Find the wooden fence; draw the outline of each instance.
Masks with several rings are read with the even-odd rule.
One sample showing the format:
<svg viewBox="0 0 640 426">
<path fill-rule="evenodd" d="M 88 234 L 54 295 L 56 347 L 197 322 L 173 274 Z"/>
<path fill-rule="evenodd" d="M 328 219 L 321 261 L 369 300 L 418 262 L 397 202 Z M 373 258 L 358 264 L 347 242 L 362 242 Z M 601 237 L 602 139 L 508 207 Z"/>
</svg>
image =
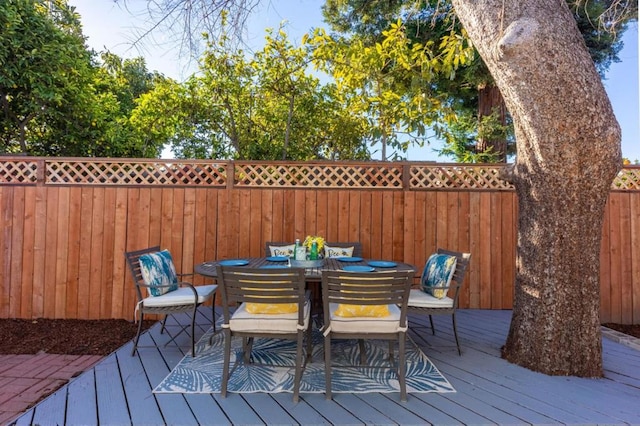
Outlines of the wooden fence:
<svg viewBox="0 0 640 426">
<path fill-rule="evenodd" d="M 515 262 L 517 204 L 513 189 L 497 178 L 501 166 L 421 163 L 262 163 L 190 161 L 186 162 L 110 159 L 80 159 L 5 157 L 0 163 L 0 318 L 132 318 L 135 300 L 131 279 L 125 263 L 123 252 L 158 244 L 171 250 L 179 270 L 190 271 L 195 264 L 211 259 L 262 256 L 265 241 L 291 241 L 314 233 L 330 241 L 362 241 L 365 257 L 406 261 L 422 269 L 426 258 L 439 247 L 472 252 L 472 261 L 461 299 L 462 308 L 511 309 Z M 627 167 L 614 182 L 607 207 L 601 258 L 601 314 L 603 322 L 640 323 L 640 167 Z"/>
</svg>

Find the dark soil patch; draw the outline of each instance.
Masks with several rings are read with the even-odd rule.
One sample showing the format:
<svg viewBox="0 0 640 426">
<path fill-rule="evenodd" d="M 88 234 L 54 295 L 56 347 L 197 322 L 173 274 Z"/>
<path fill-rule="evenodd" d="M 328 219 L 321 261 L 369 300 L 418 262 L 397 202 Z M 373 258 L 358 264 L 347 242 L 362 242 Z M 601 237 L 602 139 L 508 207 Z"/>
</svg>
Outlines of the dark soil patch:
<svg viewBox="0 0 640 426">
<path fill-rule="evenodd" d="M 0 354 L 36 354 L 42 352 L 53 354 L 84 355 L 100 355 L 105 356 L 110 354 L 134 338 L 137 330 L 137 324 L 121 319 L 99 320 L 49 319 L 25 320 L 21 319 L 0 319 Z M 635 337 L 640 338 L 640 324 L 626 325 L 605 322 L 604 326 Z M 145 330 L 152 326 L 156 321 L 143 321 L 143 329 Z"/>
<path fill-rule="evenodd" d="M 21 319 L 0 319 L 0 354 L 36 354 L 42 352 L 50 354 L 85 355 L 109 355 L 135 337 L 138 325 L 123 319 L 96 320 L 50 319 L 25 320 Z M 143 329 L 145 330 L 152 326 L 156 321 L 143 321 Z"/>
<path fill-rule="evenodd" d="M 640 339 L 640 324 L 626 325 L 622 324 L 608 323 L 604 323 L 603 326 L 635 337 Z"/>
</svg>

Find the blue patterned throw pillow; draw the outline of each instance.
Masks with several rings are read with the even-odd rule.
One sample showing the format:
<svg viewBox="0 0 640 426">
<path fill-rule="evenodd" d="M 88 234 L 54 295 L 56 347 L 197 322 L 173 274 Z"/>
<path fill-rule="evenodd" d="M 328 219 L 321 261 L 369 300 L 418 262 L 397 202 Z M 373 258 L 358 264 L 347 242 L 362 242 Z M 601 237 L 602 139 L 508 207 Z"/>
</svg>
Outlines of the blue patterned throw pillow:
<svg viewBox="0 0 640 426">
<path fill-rule="evenodd" d="M 421 277 L 421 287 L 423 291 L 439 299 L 445 298 L 446 294 L 456 268 L 457 257 L 443 254 L 432 254 L 427 261 Z"/>
<path fill-rule="evenodd" d="M 145 284 L 150 286 L 149 293 L 153 296 L 158 296 L 178 289 L 178 284 L 177 275 L 171 254 L 167 249 L 159 252 L 151 253 L 140 256 L 139 260 L 141 269 L 141 273 Z M 159 287 L 157 286 L 170 285 L 170 287 Z"/>
</svg>

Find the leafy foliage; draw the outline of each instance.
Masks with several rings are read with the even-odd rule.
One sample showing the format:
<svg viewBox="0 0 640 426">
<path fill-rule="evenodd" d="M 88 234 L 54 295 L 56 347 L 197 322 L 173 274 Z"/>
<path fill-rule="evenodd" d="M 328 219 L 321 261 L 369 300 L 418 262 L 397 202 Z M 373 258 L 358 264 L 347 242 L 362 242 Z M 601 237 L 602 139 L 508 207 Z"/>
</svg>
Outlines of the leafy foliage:
<svg viewBox="0 0 640 426">
<path fill-rule="evenodd" d="M 492 106 L 483 106 L 479 97 L 480 89 L 493 85 L 493 81 L 485 65 L 476 53 L 471 61 L 457 62 L 455 58 L 467 57 L 451 49 L 447 51 L 441 44 L 453 36 L 467 39 L 449 1 L 435 0 L 425 0 L 408 2 L 399 0 L 326 0 L 323 10 L 325 20 L 334 30 L 343 35 L 345 43 L 361 43 L 365 46 L 373 46 L 384 42 L 388 35 L 388 30 L 401 22 L 411 43 L 420 43 L 432 49 L 432 55 L 447 54 L 442 62 L 450 65 L 450 72 L 440 72 L 423 86 L 424 93 L 438 93 L 442 102 L 441 113 L 435 120 L 430 116 L 425 117 L 425 123 L 431 123 L 437 135 L 447 143 L 441 154 L 454 157 L 458 160 L 485 161 L 504 160 L 504 153 L 492 152 L 478 152 L 479 145 L 493 146 L 485 138 L 496 137 L 496 130 L 503 134 L 502 140 L 507 142 L 506 153 L 513 152 L 513 133 L 508 116 L 494 124 L 496 117 L 491 118 Z M 622 42 L 618 36 L 625 31 L 627 22 L 637 17 L 637 1 L 603 0 L 592 1 L 568 0 L 579 28 L 596 66 L 602 77 L 612 62 L 619 61 L 617 54 L 622 47 Z M 407 64 L 399 63 L 389 64 L 387 71 L 390 75 L 398 68 L 406 68 Z M 492 105 L 505 108 L 501 100 L 499 105 Z M 451 46 L 463 46 L 462 42 Z"/>
<path fill-rule="evenodd" d="M 182 84 L 167 82 L 142 97 L 132 116 L 132 124 L 156 143 L 169 142 L 177 157 L 281 160 L 306 160 L 319 158 L 350 159 L 369 159 L 368 152 L 362 142 L 365 120 L 345 109 L 335 85 L 323 85 L 307 71 L 308 55 L 304 49 L 292 47 L 285 32 L 268 30 L 265 47 L 251 58 L 243 51 L 230 48 L 226 35 L 210 42 L 201 59 L 201 72 Z"/>
<path fill-rule="evenodd" d="M 100 67 L 94 60 L 94 53 L 86 49 L 78 16 L 65 0 L 54 0 L 47 2 L 32 0 L 9 0 L 0 4 L 0 63 L 4 64 L 0 72 L 0 101 L 2 108 L 0 142 L 0 152 L 50 156 L 146 156 L 159 154 L 156 146 L 149 151 L 128 124 L 128 118 L 138 96 L 152 86 L 155 76 L 148 73 L 142 59 L 123 61 L 114 54 L 103 54 L 104 67 Z"/>
</svg>

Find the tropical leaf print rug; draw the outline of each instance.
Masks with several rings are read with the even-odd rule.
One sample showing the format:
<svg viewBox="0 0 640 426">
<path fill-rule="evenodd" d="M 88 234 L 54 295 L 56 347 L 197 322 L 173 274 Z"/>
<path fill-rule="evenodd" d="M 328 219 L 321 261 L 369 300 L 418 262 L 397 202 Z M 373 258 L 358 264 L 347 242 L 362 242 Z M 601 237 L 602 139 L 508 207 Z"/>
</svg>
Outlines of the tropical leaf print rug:
<svg viewBox="0 0 640 426">
<path fill-rule="evenodd" d="M 368 364 L 375 367 L 383 366 L 388 368 L 353 367 L 359 360 L 359 354 L 357 340 L 332 340 L 332 392 L 337 393 L 398 392 L 399 388 L 396 373 L 389 368 L 387 341 L 365 341 Z M 229 379 L 228 391 L 237 393 L 276 392 L 293 392 L 295 342 L 275 339 L 255 339 L 252 355 L 255 365 L 245 365 L 240 361 Z M 218 332 L 209 346 L 212 330 L 208 331 L 196 345 L 196 357 L 185 356 L 163 381 L 154 389 L 153 393 L 220 393 L 223 360 L 224 335 Z M 406 371 L 407 393 L 444 392 L 455 392 L 454 388 L 417 346 L 408 337 L 406 349 L 407 367 Z M 322 333 L 314 332 L 313 362 L 306 364 L 301 383 L 301 393 L 323 393 L 325 388 L 323 342 Z M 241 359 L 241 338 L 234 338 L 232 344 L 231 369 L 236 358 Z"/>
</svg>

